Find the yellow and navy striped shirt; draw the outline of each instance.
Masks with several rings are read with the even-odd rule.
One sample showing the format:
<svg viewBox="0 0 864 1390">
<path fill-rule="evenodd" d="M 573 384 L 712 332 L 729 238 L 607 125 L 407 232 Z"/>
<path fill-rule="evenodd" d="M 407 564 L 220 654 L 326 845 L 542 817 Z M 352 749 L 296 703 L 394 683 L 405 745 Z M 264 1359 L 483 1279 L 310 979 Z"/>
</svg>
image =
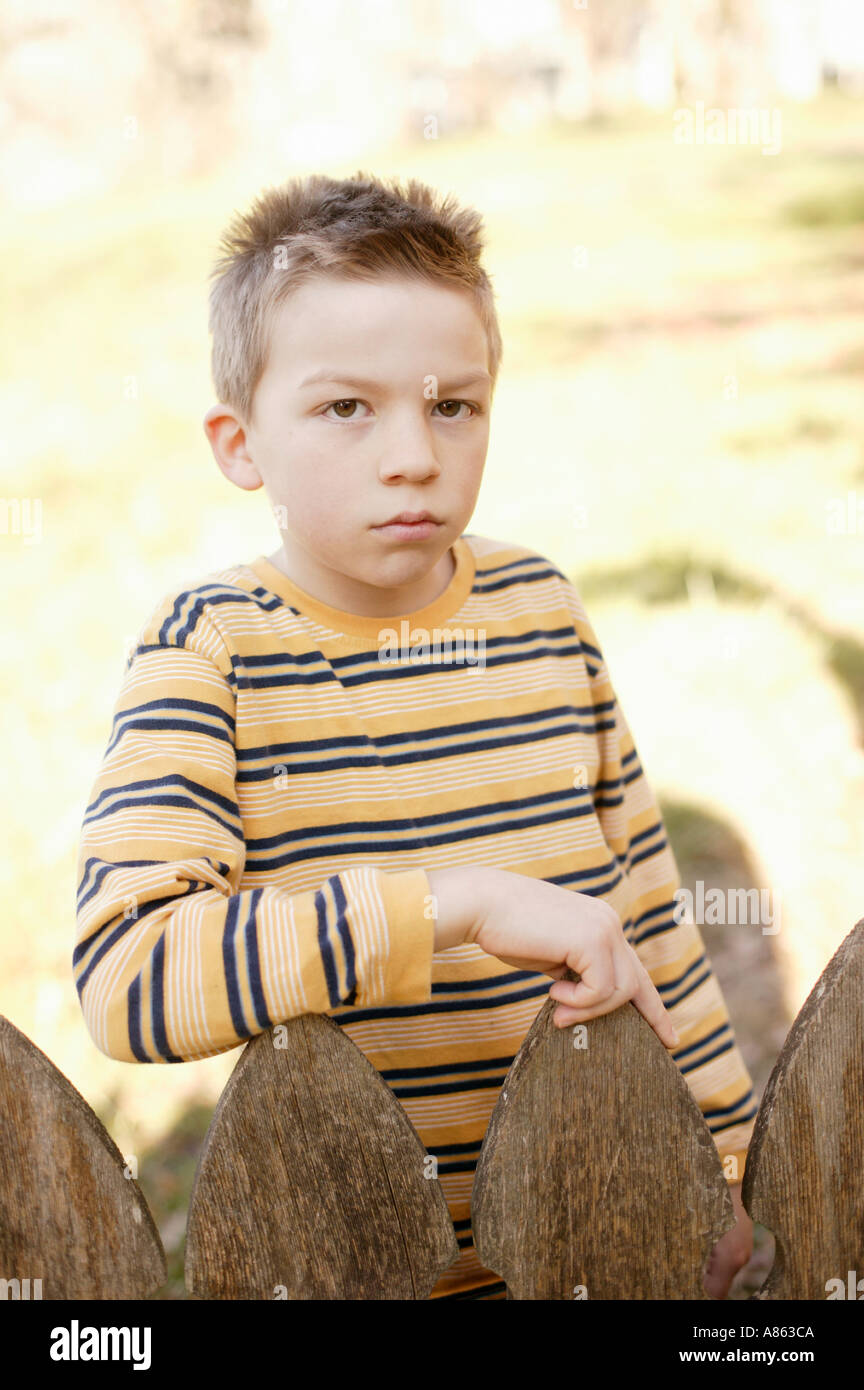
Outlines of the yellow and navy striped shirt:
<svg viewBox="0 0 864 1390">
<path fill-rule="evenodd" d="M 527 548 L 467 533 L 453 545 L 454 572 L 445 590 L 428 607 L 392 620 L 343 613 L 306 594 L 265 557 L 219 570 L 165 596 L 138 634 L 116 702 L 111 732 L 85 815 L 79 849 L 75 979 L 88 1030 L 102 1052 L 122 1061 L 177 1062 L 215 1056 L 287 1018 L 317 1012 L 333 1016 L 385 1079 L 433 1156 L 460 1242 L 461 1257 L 437 1284 L 432 1297 L 497 1296 L 504 1286 L 478 1262 L 470 1233 L 470 1195 L 480 1146 L 503 1079 L 552 983 L 547 975 L 510 968 L 471 943 L 434 953 L 433 897 L 427 870 L 474 863 L 501 868 L 603 898 L 614 908 L 682 1037 L 674 1057 L 709 1125 L 721 1158 L 735 1154 L 740 1178 L 758 1107 L 698 926 L 673 921 L 678 871 L 657 805 L 578 592 L 547 558 Z"/>
</svg>

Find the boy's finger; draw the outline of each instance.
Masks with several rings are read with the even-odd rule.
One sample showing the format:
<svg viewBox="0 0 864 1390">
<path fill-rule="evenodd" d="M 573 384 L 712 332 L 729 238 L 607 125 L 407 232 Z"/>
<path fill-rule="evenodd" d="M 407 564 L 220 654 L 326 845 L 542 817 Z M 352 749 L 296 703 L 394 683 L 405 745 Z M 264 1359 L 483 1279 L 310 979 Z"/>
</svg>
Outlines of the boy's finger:
<svg viewBox="0 0 864 1390">
<path fill-rule="evenodd" d="M 600 1006 L 608 1002 L 616 993 L 616 986 L 613 978 L 607 991 L 601 994 L 599 989 L 590 987 L 581 981 L 577 983 L 562 981 L 556 982 L 549 991 L 549 996 L 556 1002 L 564 1005 L 573 1012 L 597 1011 Z"/>
<path fill-rule="evenodd" d="M 672 1040 L 674 1046 L 680 1044 L 680 1038 L 670 1015 L 664 1004 L 657 988 L 644 964 L 634 951 L 635 962 L 642 985 L 639 992 L 641 997 L 642 988 L 646 991 L 649 998 L 654 999 L 659 1015 L 666 1023 L 669 1036 Z"/>
<path fill-rule="evenodd" d="M 615 1011 L 628 1002 L 628 996 L 616 989 L 608 999 L 576 1007 L 566 1004 L 559 1004 L 553 1015 L 553 1022 L 560 1026 L 569 1026 L 575 1023 L 588 1022 L 596 1018 Z"/>
<path fill-rule="evenodd" d="M 583 1020 L 573 1013 L 562 1006 L 558 1006 L 553 1013 L 552 1020 L 554 1026 L 561 1028 L 567 1027 L 578 1022 L 588 1020 Z"/>
<path fill-rule="evenodd" d="M 593 954 L 590 960 L 581 963 L 577 966 L 570 964 L 570 969 L 581 977 L 578 981 L 564 979 L 557 981 L 552 987 L 556 992 L 552 997 L 562 1002 L 577 1008 L 581 1008 L 595 1004 L 609 998 L 615 992 L 618 983 L 616 979 L 614 958 L 611 950 L 603 950 L 598 954 Z"/>
<path fill-rule="evenodd" d="M 677 1046 L 681 1041 L 653 983 L 646 972 L 645 979 L 637 991 L 632 997 L 632 1001 L 653 1028 L 663 1042 L 668 1046 Z"/>
</svg>

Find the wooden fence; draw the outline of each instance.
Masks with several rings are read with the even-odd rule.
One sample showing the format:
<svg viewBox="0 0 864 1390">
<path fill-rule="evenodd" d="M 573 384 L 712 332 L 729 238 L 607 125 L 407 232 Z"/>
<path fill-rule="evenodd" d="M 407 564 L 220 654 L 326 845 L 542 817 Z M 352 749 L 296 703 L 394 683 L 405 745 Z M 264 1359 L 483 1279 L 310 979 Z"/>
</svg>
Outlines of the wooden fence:
<svg viewBox="0 0 864 1390">
<path fill-rule="evenodd" d="M 482 1148 L 472 1192 L 472 1226 L 480 1262 L 506 1280 L 509 1299 L 573 1299 L 581 1289 L 589 1299 L 706 1299 L 701 1272 L 712 1247 L 735 1218 L 713 1139 L 682 1075 L 651 1028 L 631 1004 L 587 1024 L 587 1047 L 575 1047 L 572 1030 L 553 1027 L 551 1000 L 541 1010 L 504 1081 Z M 203 1299 L 426 1299 L 459 1250 L 435 1168 L 400 1103 L 359 1049 L 331 1018 L 307 1014 L 248 1042 L 219 1100 L 199 1159 L 188 1212 L 185 1273 L 189 1295 Z M 165 1253 L 150 1210 L 116 1146 L 92 1110 L 51 1061 L 5 1018 L 0 1017 L 0 1297 L 116 1300 L 148 1297 L 166 1282 Z M 777 1254 L 757 1299 L 826 1299 L 831 1282 L 864 1270 L 864 918 L 843 941 L 803 1006 L 784 1044 L 760 1105 L 741 1195 L 748 1212 L 774 1234 Z"/>
</svg>

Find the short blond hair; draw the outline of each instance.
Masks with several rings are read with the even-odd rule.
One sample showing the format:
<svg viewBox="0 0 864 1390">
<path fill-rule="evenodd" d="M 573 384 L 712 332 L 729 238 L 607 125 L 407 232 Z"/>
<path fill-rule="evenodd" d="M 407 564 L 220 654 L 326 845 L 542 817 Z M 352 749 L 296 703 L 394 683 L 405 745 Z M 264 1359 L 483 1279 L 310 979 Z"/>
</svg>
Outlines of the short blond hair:
<svg viewBox="0 0 864 1390">
<path fill-rule="evenodd" d="M 481 215 L 413 178 L 403 186 L 397 179 L 383 180 L 362 172 L 340 180 L 321 174 L 295 178 L 280 186 L 263 190 L 247 212 L 236 214 L 222 237 L 211 277 L 209 328 L 212 335 L 211 371 L 218 399 L 250 422 L 254 393 L 266 366 L 273 313 L 289 294 L 314 275 L 325 273 L 366 281 L 395 274 L 469 291 L 487 336 L 489 369 L 494 389 L 503 349 L 490 277 L 479 262 L 485 241 Z"/>
</svg>

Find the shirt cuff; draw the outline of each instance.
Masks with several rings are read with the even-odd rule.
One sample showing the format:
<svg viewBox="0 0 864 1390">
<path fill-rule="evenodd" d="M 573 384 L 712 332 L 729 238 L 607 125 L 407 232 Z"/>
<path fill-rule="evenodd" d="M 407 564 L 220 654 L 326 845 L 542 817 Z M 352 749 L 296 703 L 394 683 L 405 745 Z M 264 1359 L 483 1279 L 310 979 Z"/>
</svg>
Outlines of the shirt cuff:
<svg viewBox="0 0 864 1390">
<path fill-rule="evenodd" d="M 431 975 L 435 933 L 434 898 L 425 868 L 395 872 L 379 871 L 378 884 L 384 911 L 383 933 L 385 949 L 382 954 L 381 969 L 370 973 L 369 983 L 378 982 L 379 989 L 370 986 L 356 1002 L 361 1005 L 425 1003 L 431 1001 Z"/>
<path fill-rule="evenodd" d="M 748 1149 L 726 1150 L 718 1147 L 718 1154 L 727 1183 L 731 1185 L 739 1183 L 743 1180 Z"/>
</svg>

